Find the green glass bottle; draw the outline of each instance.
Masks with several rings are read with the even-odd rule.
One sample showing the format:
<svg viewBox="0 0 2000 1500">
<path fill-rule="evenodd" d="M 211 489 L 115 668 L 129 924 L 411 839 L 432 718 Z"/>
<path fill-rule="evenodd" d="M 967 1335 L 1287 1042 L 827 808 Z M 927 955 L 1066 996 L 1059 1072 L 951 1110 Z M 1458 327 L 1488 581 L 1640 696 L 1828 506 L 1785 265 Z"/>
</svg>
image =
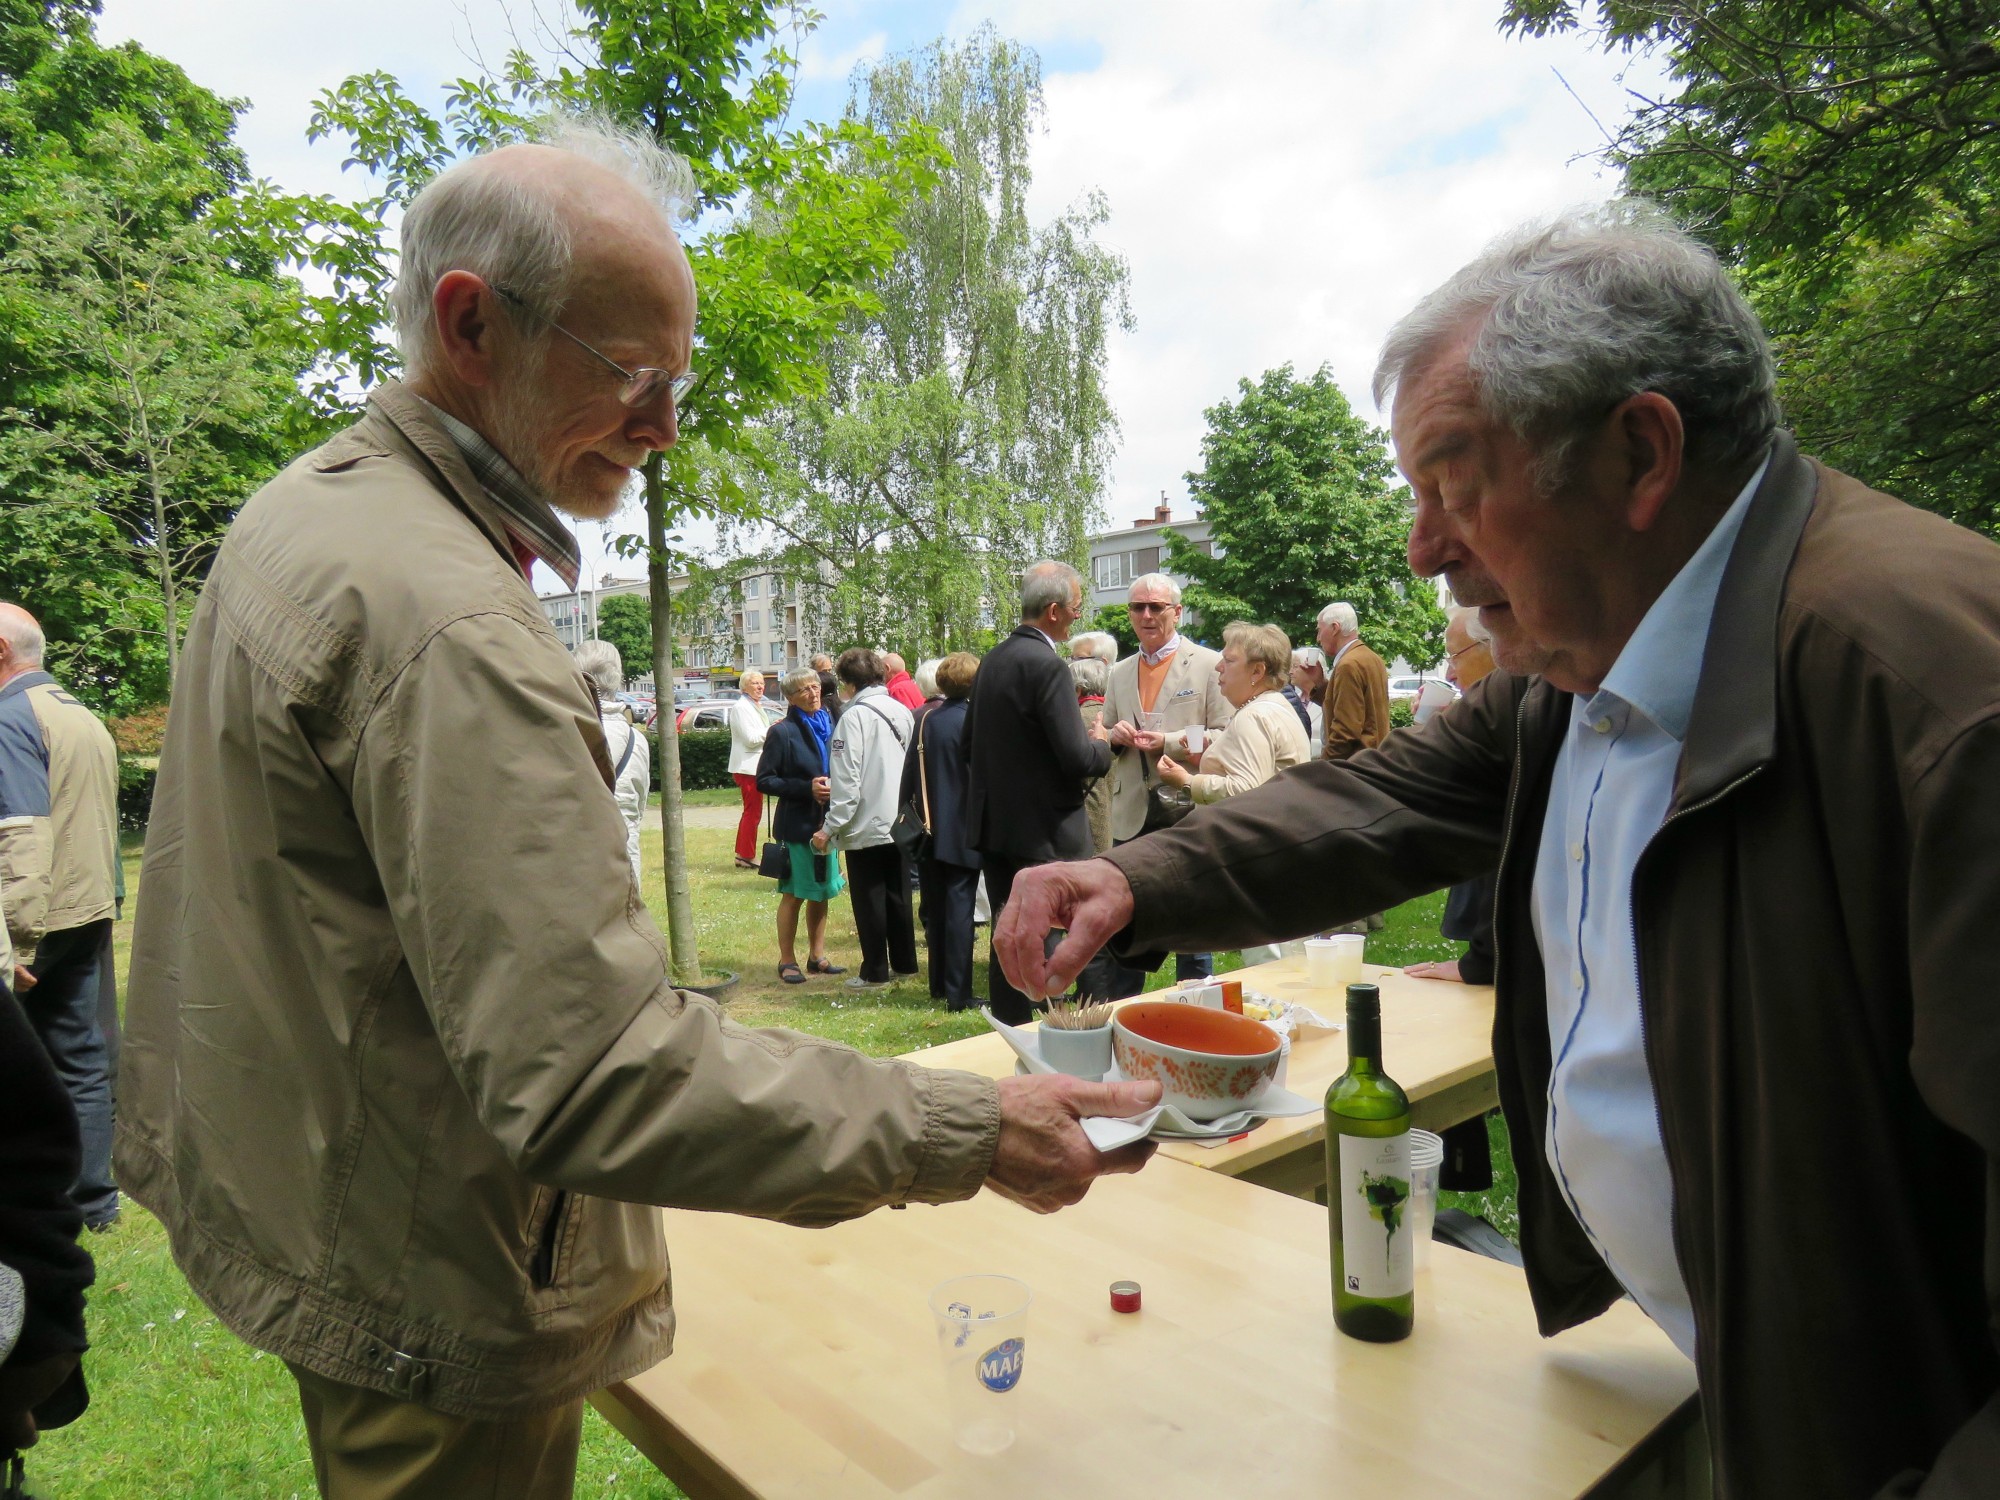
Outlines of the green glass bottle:
<svg viewBox="0 0 2000 1500">
<path fill-rule="evenodd" d="M 1348 1069 L 1328 1090 L 1325 1105 L 1325 1139 L 1335 1324 L 1345 1334 L 1369 1342 L 1392 1342 L 1409 1336 L 1414 1318 L 1414 1248 L 1407 1214 L 1412 1190 L 1409 1101 L 1403 1090 L 1381 1070 L 1380 992 L 1374 984 L 1356 983 L 1347 988 Z"/>
</svg>

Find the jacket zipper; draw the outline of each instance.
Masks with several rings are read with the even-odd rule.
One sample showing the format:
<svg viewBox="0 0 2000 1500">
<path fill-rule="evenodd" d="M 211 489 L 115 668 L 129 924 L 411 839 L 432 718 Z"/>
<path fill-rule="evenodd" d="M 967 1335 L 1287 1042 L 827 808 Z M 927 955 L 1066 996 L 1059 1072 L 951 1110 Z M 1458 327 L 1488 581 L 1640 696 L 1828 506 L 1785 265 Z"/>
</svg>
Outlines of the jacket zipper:
<svg viewBox="0 0 2000 1500">
<path fill-rule="evenodd" d="M 1668 1147 L 1655 1079 L 1656 1075 L 1646 1011 L 1644 969 L 1640 958 L 1636 906 L 1628 891 L 1628 921 L 1634 953 L 1635 977 L 1642 1050 L 1648 1069 L 1656 1127 L 1668 1165 L 1672 1200 L 1670 1204 L 1670 1241 L 1685 1290 L 1687 1283 L 1685 1260 L 1679 1236 L 1681 1188 L 1673 1156 Z M 1634 877 L 1660 835 L 1678 820 L 1714 805 L 1756 776 L 1764 767 L 1759 764 L 1700 801 L 1670 813 L 1648 839 L 1634 865 Z M 1697 1320 L 1696 1339 L 1698 1385 L 1700 1381 L 1700 1357 L 1706 1344 Z"/>
<path fill-rule="evenodd" d="M 558 1189 L 552 1198 L 548 1212 L 541 1226 L 529 1268 L 531 1284 L 538 1290 L 548 1290 L 555 1285 L 560 1237 L 569 1203 L 569 1193 Z"/>
</svg>

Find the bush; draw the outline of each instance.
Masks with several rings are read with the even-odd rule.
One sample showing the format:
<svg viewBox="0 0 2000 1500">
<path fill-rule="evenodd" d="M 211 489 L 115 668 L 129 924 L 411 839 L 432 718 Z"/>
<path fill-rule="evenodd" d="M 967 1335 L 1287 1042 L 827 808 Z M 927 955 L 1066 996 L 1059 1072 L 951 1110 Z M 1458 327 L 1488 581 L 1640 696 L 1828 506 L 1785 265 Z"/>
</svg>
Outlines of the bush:
<svg viewBox="0 0 2000 1500">
<path fill-rule="evenodd" d="M 109 719 L 107 726 L 121 755 L 130 756 L 156 757 L 162 749 L 168 707 L 163 704 L 122 717 Z"/>
<path fill-rule="evenodd" d="M 684 791 L 728 788 L 734 785 L 728 770 L 732 736 L 727 728 L 691 730 L 680 735 L 681 784 Z M 648 735 L 652 753 L 653 786 L 657 789 L 661 783 L 657 737 Z"/>
<path fill-rule="evenodd" d="M 157 757 L 121 755 L 119 759 L 118 810 L 120 828 L 143 833 L 148 824 L 158 766 Z"/>
<path fill-rule="evenodd" d="M 1415 705 L 1413 700 L 1397 699 L 1390 701 L 1389 712 L 1390 729 L 1396 729 L 1413 727 L 1415 723 Z"/>
</svg>

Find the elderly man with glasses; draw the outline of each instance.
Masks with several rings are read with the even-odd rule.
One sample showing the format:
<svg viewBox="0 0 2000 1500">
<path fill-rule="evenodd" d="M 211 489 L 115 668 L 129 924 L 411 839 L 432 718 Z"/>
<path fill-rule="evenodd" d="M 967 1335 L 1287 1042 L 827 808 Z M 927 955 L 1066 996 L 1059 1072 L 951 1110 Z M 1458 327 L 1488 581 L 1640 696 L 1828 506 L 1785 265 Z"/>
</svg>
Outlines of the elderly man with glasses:
<svg viewBox="0 0 2000 1500">
<path fill-rule="evenodd" d="M 1127 611 L 1140 649 L 1112 667 L 1103 715 L 1115 756 L 1111 770 L 1113 839 L 1121 843 L 1175 822 L 1193 806 L 1190 795 L 1161 781 L 1156 768 L 1162 753 L 1196 769 L 1200 752 L 1189 744 L 1188 729 L 1197 728 L 1204 740 L 1225 728 L 1235 713 L 1221 689 L 1217 669 L 1221 653 L 1183 637 L 1179 631 L 1182 609 L 1180 584 L 1164 573 L 1139 576 L 1130 586 Z M 1212 955 L 1205 951 L 1176 954 L 1176 979 L 1207 978 L 1213 971 Z M 1114 993 L 1120 997 L 1138 992 L 1149 969 L 1120 965 L 1115 971 Z"/>
<path fill-rule="evenodd" d="M 590 691 L 541 612 L 526 576 L 537 559 L 573 586 L 578 550 L 560 516 L 610 516 L 641 463 L 676 440 L 679 396 L 691 398 L 695 286 L 662 197 L 679 164 L 645 138 L 569 124 L 544 144 L 513 146 L 460 163 L 425 187 L 404 216 L 395 310 L 409 378 L 376 389 L 361 422 L 295 463 L 246 505 L 221 548 L 187 636 L 162 760 L 137 917 L 116 1162 L 130 1193 L 162 1219 L 189 1283 L 237 1335 L 285 1359 L 296 1377 L 320 1491 L 330 1496 L 570 1495 L 585 1394 L 667 1357 L 676 1321 L 658 1204 L 825 1225 L 884 1205 L 965 1199 L 987 1183 L 1043 1212 L 1076 1200 L 1100 1172 L 1137 1169 L 1144 1154 L 1099 1156 L 1077 1117 L 1130 1114 L 1158 1091 L 1046 1077 L 998 1081 L 873 1059 L 812 1037 L 748 1031 L 670 981 L 663 944 L 631 881 L 605 737 Z"/>
</svg>

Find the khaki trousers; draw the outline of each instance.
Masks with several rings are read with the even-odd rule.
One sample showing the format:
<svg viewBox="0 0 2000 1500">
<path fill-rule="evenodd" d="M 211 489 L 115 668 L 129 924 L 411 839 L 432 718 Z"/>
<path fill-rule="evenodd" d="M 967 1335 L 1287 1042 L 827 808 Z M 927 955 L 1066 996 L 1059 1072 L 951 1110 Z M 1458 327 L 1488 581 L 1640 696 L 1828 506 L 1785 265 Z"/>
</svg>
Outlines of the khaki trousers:
<svg viewBox="0 0 2000 1500">
<path fill-rule="evenodd" d="M 448 1416 L 383 1394 L 336 1382 L 293 1365 L 319 1490 L 323 1500 L 571 1500 L 581 1433 L 582 1400 L 504 1421 L 482 1421 Z"/>
</svg>

